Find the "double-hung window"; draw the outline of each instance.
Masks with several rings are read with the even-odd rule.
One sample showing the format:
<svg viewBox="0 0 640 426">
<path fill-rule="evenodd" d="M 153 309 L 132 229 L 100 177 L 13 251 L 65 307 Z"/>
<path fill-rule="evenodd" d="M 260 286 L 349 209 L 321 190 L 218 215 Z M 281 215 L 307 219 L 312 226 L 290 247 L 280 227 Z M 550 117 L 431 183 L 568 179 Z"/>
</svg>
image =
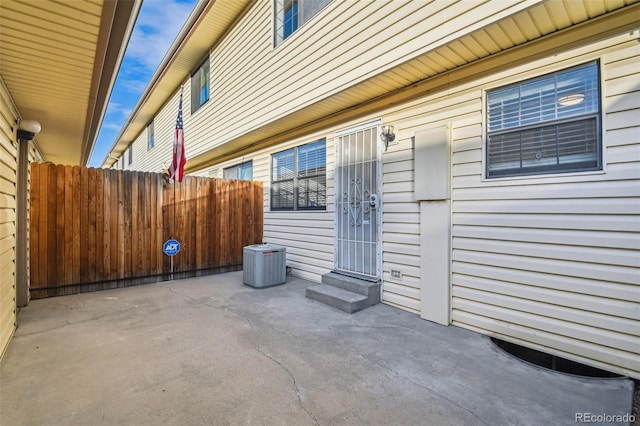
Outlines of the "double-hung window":
<svg viewBox="0 0 640 426">
<path fill-rule="evenodd" d="M 200 108 L 205 103 L 209 100 L 209 86 L 210 78 L 209 59 L 208 56 L 205 60 L 191 76 L 191 112 L 192 114 Z"/>
<path fill-rule="evenodd" d="M 598 170 L 602 169 L 601 115 L 599 81 L 599 62 L 585 64 L 487 92 L 487 129 L 486 174 L 487 178 Z"/>
<path fill-rule="evenodd" d="M 326 210 L 326 141 L 322 139 L 308 144 L 282 151 L 272 155 L 271 174 L 271 210 Z"/>
<path fill-rule="evenodd" d="M 128 165 L 130 165 L 132 164 L 133 156 L 133 152 L 132 145 L 130 145 L 128 149 Z"/>
<path fill-rule="evenodd" d="M 308 21 L 332 0 L 275 0 L 275 45 L 277 46 L 297 30 L 301 26 Z"/>
<path fill-rule="evenodd" d="M 223 178 L 226 179 L 253 180 L 253 165 L 252 161 L 248 161 L 243 163 L 226 168 L 223 171 Z"/>
</svg>

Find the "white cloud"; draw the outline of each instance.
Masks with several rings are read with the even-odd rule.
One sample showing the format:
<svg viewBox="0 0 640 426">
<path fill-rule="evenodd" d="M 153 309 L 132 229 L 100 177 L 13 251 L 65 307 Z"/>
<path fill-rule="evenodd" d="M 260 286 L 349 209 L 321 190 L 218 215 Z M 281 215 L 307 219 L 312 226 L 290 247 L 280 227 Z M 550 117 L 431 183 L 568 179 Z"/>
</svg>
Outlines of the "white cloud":
<svg viewBox="0 0 640 426">
<path fill-rule="evenodd" d="M 112 130 L 117 132 L 121 130 L 122 126 L 122 123 L 108 122 L 110 123 L 104 122 L 102 126 L 102 129 L 108 130 Z"/>
<path fill-rule="evenodd" d="M 149 71 L 154 72 L 179 32 L 193 8 L 193 3 L 186 3 L 173 0 L 146 0 L 143 4 L 142 9 L 132 35 L 126 54 L 143 66 Z"/>
<path fill-rule="evenodd" d="M 122 105 L 121 103 L 113 101 L 110 101 L 108 105 L 106 114 L 109 115 L 117 114 L 124 117 L 124 118 L 128 117 L 132 110 L 133 109 L 129 106 Z"/>
<path fill-rule="evenodd" d="M 142 93 L 146 87 L 148 83 L 149 78 L 143 79 L 134 79 L 131 78 L 127 79 L 123 79 L 121 83 L 121 89 L 126 92 L 135 93 Z"/>
</svg>

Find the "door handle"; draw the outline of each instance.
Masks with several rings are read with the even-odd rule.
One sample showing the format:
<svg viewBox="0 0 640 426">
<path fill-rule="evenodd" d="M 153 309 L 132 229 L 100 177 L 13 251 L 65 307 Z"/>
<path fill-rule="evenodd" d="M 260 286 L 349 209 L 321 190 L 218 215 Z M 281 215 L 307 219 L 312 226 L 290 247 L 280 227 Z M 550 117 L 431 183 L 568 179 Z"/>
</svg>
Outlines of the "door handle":
<svg viewBox="0 0 640 426">
<path fill-rule="evenodd" d="M 370 204 L 373 209 L 378 209 L 380 204 L 380 202 L 379 198 L 377 194 L 371 194 L 370 197 L 370 201 L 369 199 Z"/>
</svg>

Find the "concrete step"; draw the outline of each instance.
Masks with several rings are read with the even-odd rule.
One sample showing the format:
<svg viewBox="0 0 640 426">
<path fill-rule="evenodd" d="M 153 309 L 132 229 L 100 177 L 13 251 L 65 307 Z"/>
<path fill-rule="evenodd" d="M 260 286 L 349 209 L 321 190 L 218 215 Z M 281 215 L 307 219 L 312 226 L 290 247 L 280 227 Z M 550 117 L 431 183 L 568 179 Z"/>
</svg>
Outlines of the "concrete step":
<svg viewBox="0 0 640 426">
<path fill-rule="evenodd" d="M 330 272 L 322 275 L 322 283 L 336 287 L 366 296 L 371 299 L 371 304 L 380 303 L 380 282 L 362 279 L 344 275 L 334 272 Z"/>
<path fill-rule="evenodd" d="M 327 284 L 321 284 L 306 288 L 305 296 L 308 298 L 319 301 L 348 313 L 353 313 L 361 310 L 371 305 L 369 298 L 367 296 L 353 292 Z"/>
</svg>

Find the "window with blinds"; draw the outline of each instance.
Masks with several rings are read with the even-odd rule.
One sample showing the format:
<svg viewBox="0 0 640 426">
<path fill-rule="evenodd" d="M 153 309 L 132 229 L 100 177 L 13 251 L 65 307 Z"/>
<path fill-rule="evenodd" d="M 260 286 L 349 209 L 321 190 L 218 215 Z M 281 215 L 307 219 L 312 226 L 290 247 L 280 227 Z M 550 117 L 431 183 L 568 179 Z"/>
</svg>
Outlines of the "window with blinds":
<svg viewBox="0 0 640 426">
<path fill-rule="evenodd" d="M 602 170 L 601 151 L 599 69 L 598 61 L 487 92 L 487 131 L 486 174 L 488 178 L 551 173 Z"/>
<path fill-rule="evenodd" d="M 277 46 L 297 30 L 301 26 L 308 21 L 329 3 L 332 0 L 275 0 L 275 45 Z"/>
<path fill-rule="evenodd" d="M 326 141 L 322 139 L 311 143 L 272 154 L 271 179 L 271 210 L 326 210 Z"/>
</svg>

